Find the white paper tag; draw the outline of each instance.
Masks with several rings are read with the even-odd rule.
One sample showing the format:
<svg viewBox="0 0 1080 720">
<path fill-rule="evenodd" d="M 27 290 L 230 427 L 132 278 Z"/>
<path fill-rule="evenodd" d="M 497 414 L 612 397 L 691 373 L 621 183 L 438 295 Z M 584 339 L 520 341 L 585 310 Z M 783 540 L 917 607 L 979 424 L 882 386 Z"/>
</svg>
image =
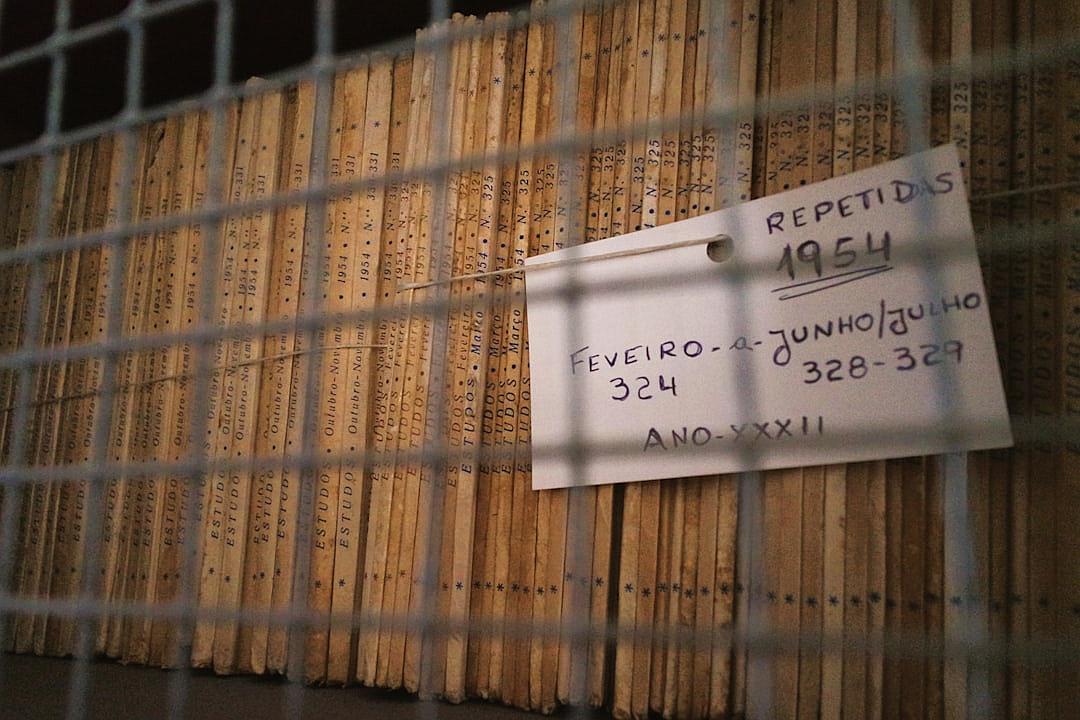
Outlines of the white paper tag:
<svg viewBox="0 0 1080 720">
<path fill-rule="evenodd" d="M 1012 438 L 956 148 L 945 147 L 696 218 L 528 259 L 526 268 L 534 490 L 897 457 L 1010 446 Z M 714 263 L 701 240 L 724 235 L 731 237 L 731 258 Z M 615 253 L 623 256 L 545 267 L 548 263 Z"/>
</svg>

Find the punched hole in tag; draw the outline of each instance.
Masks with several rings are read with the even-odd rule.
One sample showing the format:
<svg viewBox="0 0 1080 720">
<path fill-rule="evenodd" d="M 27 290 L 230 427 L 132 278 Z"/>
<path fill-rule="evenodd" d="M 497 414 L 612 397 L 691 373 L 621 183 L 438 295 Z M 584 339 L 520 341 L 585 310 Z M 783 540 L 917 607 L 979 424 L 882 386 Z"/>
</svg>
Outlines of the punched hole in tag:
<svg viewBox="0 0 1080 720">
<path fill-rule="evenodd" d="M 713 262 L 718 263 L 722 263 L 727 261 L 733 256 L 733 241 L 730 236 L 723 234 L 719 234 L 707 243 L 706 248 L 707 257 Z"/>
</svg>

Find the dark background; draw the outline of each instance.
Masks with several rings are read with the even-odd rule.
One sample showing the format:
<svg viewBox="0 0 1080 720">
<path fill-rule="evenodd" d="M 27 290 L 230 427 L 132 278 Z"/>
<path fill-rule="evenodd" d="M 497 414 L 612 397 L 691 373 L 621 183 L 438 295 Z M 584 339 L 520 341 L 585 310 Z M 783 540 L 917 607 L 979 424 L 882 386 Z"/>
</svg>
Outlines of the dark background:
<svg viewBox="0 0 1080 720">
<path fill-rule="evenodd" d="M 87 720 L 162 720 L 169 705 L 169 683 L 174 672 L 104 661 L 91 662 L 87 689 L 83 697 Z M 288 685 L 281 678 L 266 676 L 218 676 L 206 671 L 192 671 L 185 718 L 189 720 L 292 720 L 288 713 Z M 74 664 L 71 660 L 23 655 L 7 655 L 0 684 L 0 720 L 64 720 L 67 698 Z M 304 688 L 302 692 L 303 709 L 300 720 L 355 720 L 363 718 L 390 718 L 394 720 L 419 720 L 428 716 L 415 697 L 404 693 L 352 686 L 348 688 Z M 440 702 L 434 707 L 438 720 L 538 720 L 539 715 L 505 707 L 500 704 L 471 701 L 459 706 Z M 611 719 L 604 711 L 592 711 L 585 716 L 591 720 Z"/>
<path fill-rule="evenodd" d="M 147 24 L 142 87 L 144 107 L 151 107 L 175 99 L 196 95 L 208 88 L 212 80 L 216 2 L 208 1 L 156 19 Z M 235 0 L 232 77 L 237 83 L 255 75 L 268 75 L 310 60 L 314 47 L 315 0 Z M 121 30 L 67 50 L 68 65 L 63 108 L 63 129 L 71 129 L 110 118 L 122 109 L 126 91 L 127 33 Z M 415 30 L 428 24 L 427 0 L 336 0 L 335 51 L 343 53 L 411 35 Z M 0 150 L 35 140 L 43 131 L 50 63 L 47 57 L 0 72 Z M 6 0 L 0 15 L 0 56 L 43 42 L 53 31 L 56 0 Z M 116 15 L 126 9 L 130 0 L 72 0 L 72 30 Z M 481 16 L 494 10 L 521 6 L 524 0 L 451 0 L 452 11 Z"/>
</svg>

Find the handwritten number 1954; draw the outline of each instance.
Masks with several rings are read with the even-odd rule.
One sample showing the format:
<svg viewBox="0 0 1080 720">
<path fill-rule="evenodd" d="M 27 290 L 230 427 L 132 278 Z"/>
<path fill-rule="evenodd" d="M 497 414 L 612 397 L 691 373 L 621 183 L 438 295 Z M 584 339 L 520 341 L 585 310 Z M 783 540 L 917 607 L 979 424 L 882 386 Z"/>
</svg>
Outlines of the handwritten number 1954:
<svg viewBox="0 0 1080 720">
<path fill-rule="evenodd" d="M 625 401 L 631 398 L 635 393 L 631 387 L 632 383 L 636 388 L 636 398 L 642 400 L 650 400 L 656 396 L 652 390 L 652 378 L 644 376 L 639 376 L 630 380 L 630 385 L 623 377 L 615 377 L 609 381 L 614 387 L 611 398 L 617 401 Z M 670 392 L 672 396 L 677 396 L 675 380 L 674 376 L 667 378 L 663 375 L 658 375 L 656 392 Z"/>
<path fill-rule="evenodd" d="M 798 245 L 793 249 L 790 243 L 784 246 L 781 258 L 775 269 L 784 272 L 790 280 L 795 280 L 799 270 L 803 268 L 811 268 L 816 277 L 821 277 L 826 270 L 841 270 L 854 264 L 860 257 L 860 245 L 856 245 L 856 239 L 852 237 L 841 237 L 836 240 L 830 257 L 827 257 L 820 243 L 814 240 L 808 240 Z M 861 254 L 868 259 L 879 253 L 885 262 L 889 262 L 891 251 L 891 238 L 887 231 L 876 241 L 872 234 L 868 232 L 865 239 L 865 251 Z"/>
</svg>

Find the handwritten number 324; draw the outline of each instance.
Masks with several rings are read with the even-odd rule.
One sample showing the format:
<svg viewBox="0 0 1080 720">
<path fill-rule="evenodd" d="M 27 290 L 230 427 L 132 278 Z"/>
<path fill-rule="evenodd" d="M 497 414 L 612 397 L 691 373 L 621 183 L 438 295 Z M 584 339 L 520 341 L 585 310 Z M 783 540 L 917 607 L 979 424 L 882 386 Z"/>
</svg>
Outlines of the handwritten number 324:
<svg viewBox="0 0 1080 720">
<path fill-rule="evenodd" d="M 635 394 L 629 383 L 623 377 L 615 377 L 609 381 L 613 386 L 612 399 L 620 402 L 630 399 Z M 639 376 L 632 379 L 631 383 L 636 386 L 636 398 L 642 400 L 649 400 L 655 397 L 652 391 L 652 378 L 644 376 Z M 672 396 L 677 396 L 675 377 L 667 378 L 663 375 L 658 375 L 657 392 L 670 392 Z"/>
</svg>

